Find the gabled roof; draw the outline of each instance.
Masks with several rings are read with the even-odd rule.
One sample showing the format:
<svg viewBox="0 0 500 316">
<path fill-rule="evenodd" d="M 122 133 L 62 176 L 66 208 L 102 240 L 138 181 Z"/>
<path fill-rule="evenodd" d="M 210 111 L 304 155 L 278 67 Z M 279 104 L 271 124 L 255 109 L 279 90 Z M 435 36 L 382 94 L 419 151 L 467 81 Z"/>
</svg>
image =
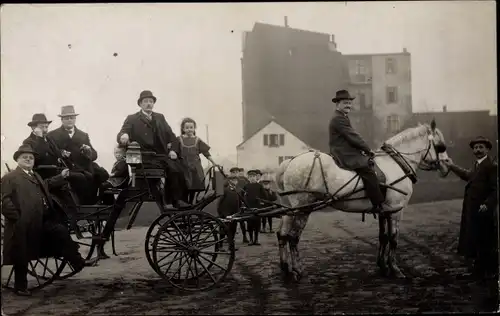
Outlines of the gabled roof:
<svg viewBox="0 0 500 316">
<path fill-rule="evenodd" d="M 244 144 L 249 140 L 252 138 L 261 131 L 272 123 L 274 122 L 276 124 L 282 128 L 288 133 L 292 135 L 304 143 L 309 146 L 309 144 L 308 144 L 287 129 L 277 122 L 276 121 L 275 119 L 271 119 L 262 127 L 252 134 L 245 140 L 236 146 L 236 148 L 238 148 Z"/>
</svg>

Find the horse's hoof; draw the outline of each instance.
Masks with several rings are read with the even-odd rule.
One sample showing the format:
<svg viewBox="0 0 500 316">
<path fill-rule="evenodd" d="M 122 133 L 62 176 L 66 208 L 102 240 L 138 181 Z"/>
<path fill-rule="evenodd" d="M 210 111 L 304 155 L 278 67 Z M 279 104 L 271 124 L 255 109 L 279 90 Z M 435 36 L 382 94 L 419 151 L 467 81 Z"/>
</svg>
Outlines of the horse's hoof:
<svg viewBox="0 0 500 316">
<path fill-rule="evenodd" d="M 289 267 L 288 263 L 284 262 L 280 262 L 280 270 L 286 274 L 288 274 L 290 270 L 289 271 Z"/>
<path fill-rule="evenodd" d="M 292 273 L 292 277 L 295 282 L 300 282 L 301 278 L 302 278 L 302 274 L 298 271 L 295 269 L 293 269 Z"/>
</svg>

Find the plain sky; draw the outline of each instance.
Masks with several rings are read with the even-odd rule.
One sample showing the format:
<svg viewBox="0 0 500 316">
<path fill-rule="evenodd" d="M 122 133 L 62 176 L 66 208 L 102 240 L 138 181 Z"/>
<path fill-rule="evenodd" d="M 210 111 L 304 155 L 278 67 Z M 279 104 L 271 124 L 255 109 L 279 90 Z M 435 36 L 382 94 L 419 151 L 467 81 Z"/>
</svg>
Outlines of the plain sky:
<svg viewBox="0 0 500 316">
<path fill-rule="evenodd" d="M 61 125 L 57 115 L 63 105 L 74 104 L 78 113 L 77 127 L 89 133 L 92 144 L 99 153 L 98 162 L 109 170 L 114 160 L 113 151 L 116 136 L 126 116 L 139 110 L 136 101 L 141 90 L 150 89 L 158 98 L 155 110 L 164 114 L 177 135 L 181 119 L 188 115 L 198 122 L 198 135 L 206 139 L 206 124 L 209 131 L 209 142 L 215 157 L 235 157 L 235 145 L 242 141 L 241 92 L 241 63 L 242 32 L 251 30 L 255 22 L 283 25 L 287 15 L 290 27 L 334 34 L 340 51 L 347 54 L 401 52 L 405 46 L 412 55 L 412 91 L 414 112 L 440 110 L 445 103 L 450 111 L 479 109 L 496 111 L 496 21 L 494 1 L 435 1 L 416 2 L 279 3 L 233 4 L 108 4 L 2 5 L 1 10 L 1 105 L 2 161 L 13 165 L 12 154 L 31 131 L 27 125 L 34 113 L 43 112 L 53 121 L 51 129 Z"/>
</svg>

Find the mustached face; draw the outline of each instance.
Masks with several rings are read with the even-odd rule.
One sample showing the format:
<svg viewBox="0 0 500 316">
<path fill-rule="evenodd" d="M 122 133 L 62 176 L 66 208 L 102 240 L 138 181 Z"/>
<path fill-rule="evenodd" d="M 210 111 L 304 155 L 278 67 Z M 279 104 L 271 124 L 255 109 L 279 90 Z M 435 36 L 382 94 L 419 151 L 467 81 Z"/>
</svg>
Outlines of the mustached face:
<svg viewBox="0 0 500 316">
<path fill-rule="evenodd" d="M 352 101 L 350 100 L 342 100 L 335 106 L 337 106 L 337 110 L 338 110 L 346 114 L 350 113 L 350 112 L 352 108 Z"/>
<path fill-rule="evenodd" d="M 480 159 L 484 157 L 488 154 L 489 150 L 485 145 L 485 144 L 480 143 L 473 145 L 473 153 L 476 158 L 476 159 Z"/>
<path fill-rule="evenodd" d="M 144 112 L 149 113 L 153 111 L 154 104 L 154 100 L 151 98 L 144 98 L 146 99 L 142 99 L 139 105 Z"/>
</svg>

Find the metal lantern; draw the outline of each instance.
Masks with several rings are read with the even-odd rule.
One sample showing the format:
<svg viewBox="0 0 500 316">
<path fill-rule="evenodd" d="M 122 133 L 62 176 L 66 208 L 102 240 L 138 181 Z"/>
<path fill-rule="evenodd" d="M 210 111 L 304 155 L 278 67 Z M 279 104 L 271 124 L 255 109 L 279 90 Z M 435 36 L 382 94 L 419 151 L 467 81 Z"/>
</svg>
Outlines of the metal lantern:
<svg viewBox="0 0 500 316">
<path fill-rule="evenodd" d="M 143 163 L 142 162 L 142 157 L 141 153 L 140 146 L 137 142 L 132 142 L 132 143 L 128 145 L 126 153 L 126 160 L 127 164 L 131 165 L 135 165 Z"/>
</svg>

